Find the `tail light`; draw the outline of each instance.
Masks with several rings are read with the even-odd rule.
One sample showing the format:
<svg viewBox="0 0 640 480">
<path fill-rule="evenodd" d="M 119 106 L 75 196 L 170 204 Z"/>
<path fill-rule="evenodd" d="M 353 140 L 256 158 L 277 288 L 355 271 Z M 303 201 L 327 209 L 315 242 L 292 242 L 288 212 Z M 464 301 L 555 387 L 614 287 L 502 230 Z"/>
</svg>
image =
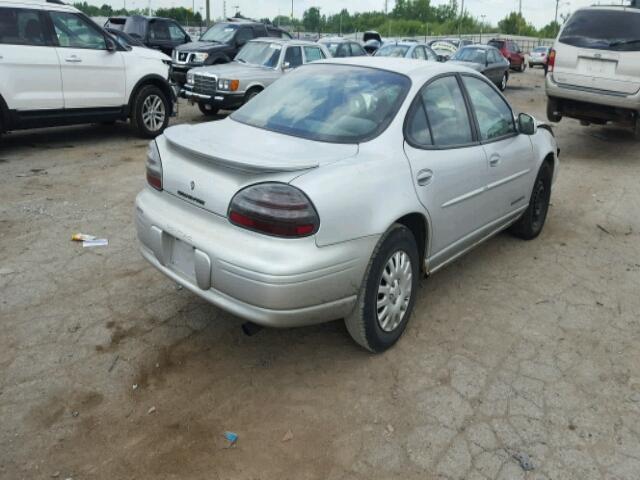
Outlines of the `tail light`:
<svg viewBox="0 0 640 480">
<path fill-rule="evenodd" d="M 264 183 L 247 187 L 236 194 L 232 200 L 229 209 L 229 220 L 236 225 L 251 230 L 269 235 L 291 238 L 296 238 L 308 236 L 317 232 L 319 225 L 319 217 L 312 203 L 304 193 L 291 185 L 279 183 Z"/>
<path fill-rule="evenodd" d="M 556 51 L 553 49 L 551 49 L 548 56 L 547 63 L 548 72 L 553 72 L 556 58 Z"/>
<path fill-rule="evenodd" d="M 146 167 L 146 176 L 148 184 L 157 190 L 161 191 L 163 190 L 162 177 L 162 164 L 158 148 L 155 139 L 149 143 L 147 152 Z"/>
</svg>

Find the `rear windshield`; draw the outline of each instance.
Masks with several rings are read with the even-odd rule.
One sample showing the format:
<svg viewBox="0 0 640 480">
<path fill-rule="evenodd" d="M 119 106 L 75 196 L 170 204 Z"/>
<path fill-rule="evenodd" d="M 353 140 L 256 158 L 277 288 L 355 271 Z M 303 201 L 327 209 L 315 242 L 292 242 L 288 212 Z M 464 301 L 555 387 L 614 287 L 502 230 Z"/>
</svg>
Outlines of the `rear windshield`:
<svg viewBox="0 0 640 480">
<path fill-rule="evenodd" d="M 475 63 L 480 63 L 484 64 L 487 59 L 487 51 L 484 49 L 470 47 L 466 47 L 459 50 L 453 55 L 452 60 Z"/>
<path fill-rule="evenodd" d="M 404 57 L 409 49 L 409 46 L 393 45 L 382 46 L 376 53 L 375 56 L 388 57 L 396 57 L 400 58 Z"/>
<path fill-rule="evenodd" d="M 547 47 L 538 47 L 533 50 L 533 51 L 539 53 L 545 53 L 550 49 Z"/>
<path fill-rule="evenodd" d="M 395 116 L 411 85 L 409 78 L 397 73 L 371 68 L 342 65 L 319 64 L 303 66 L 281 78 L 255 98 L 230 116 L 233 120 L 256 127 L 306 139 L 337 143 L 359 143 L 373 138 L 381 133 Z"/>
<path fill-rule="evenodd" d="M 500 41 L 492 40 L 488 42 L 488 45 L 493 46 L 496 48 L 500 49 L 503 48 L 504 44 L 504 41 Z"/>
<path fill-rule="evenodd" d="M 562 31 L 559 42 L 577 47 L 619 51 L 640 51 L 640 13 L 629 11 L 585 10 L 573 14 Z"/>
</svg>

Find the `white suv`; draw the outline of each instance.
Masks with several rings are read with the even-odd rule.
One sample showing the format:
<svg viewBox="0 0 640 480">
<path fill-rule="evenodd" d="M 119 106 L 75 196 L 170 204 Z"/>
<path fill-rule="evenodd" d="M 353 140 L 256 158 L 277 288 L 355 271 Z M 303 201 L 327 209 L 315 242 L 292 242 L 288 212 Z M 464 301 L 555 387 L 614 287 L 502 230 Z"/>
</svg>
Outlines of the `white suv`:
<svg viewBox="0 0 640 480">
<path fill-rule="evenodd" d="M 175 109 L 175 95 L 168 81 L 170 58 L 155 50 L 129 46 L 111 36 L 78 10 L 63 4 L 58 0 L 11 0 L 0 2 L 0 133 L 12 130 L 51 126 L 98 122 L 111 122 L 130 119 L 135 130 L 144 137 L 154 137 L 162 133 Z"/>
<path fill-rule="evenodd" d="M 563 116 L 579 119 L 584 125 L 614 122 L 630 126 L 634 129 L 636 137 L 640 139 L 640 1 L 638 7 L 612 6 L 598 6 L 579 9 L 571 16 L 562 29 L 549 56 L 546 89 L 548 100 L 547 114 L 550 121 L 559 122 Z"/>
</svg>

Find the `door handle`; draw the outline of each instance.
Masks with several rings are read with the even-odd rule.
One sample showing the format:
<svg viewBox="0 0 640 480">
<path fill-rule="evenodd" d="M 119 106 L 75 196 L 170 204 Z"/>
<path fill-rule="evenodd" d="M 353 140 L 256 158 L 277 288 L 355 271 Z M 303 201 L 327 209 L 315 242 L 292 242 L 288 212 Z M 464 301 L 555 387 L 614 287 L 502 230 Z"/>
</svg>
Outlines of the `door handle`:
<svg viewBox="0 0 640 480">
<path fill-rule="evenodd" d="M 419 171 L 416 177 L 416 178 L 418 185 L 423 186 L 427 185 L 432 182 L 433 177 L 433 173 L 431 170 L 427 169 L 422 169 L 424 170 Z"/>
<path fill-rule="evenodd" d="M 500 155 L 496 154 L 490 157 L 489 164 L 490 167 L 494 167 L 498 166 L 501 160 L 501 159 Z"/>
<path fill-rule="evenodd" d="M 82 62 L 82 59 L 74 55 L 75 56 L 66 57 L 65 60 L 66 62 L 71 63 L 78 63 Z"/>
</svg>

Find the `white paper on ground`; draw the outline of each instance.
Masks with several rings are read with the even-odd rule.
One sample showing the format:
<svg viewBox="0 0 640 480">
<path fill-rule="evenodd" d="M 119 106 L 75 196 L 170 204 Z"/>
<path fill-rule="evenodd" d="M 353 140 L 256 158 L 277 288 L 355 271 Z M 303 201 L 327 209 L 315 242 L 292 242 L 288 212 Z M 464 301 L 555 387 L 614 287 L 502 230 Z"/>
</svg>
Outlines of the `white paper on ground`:
<svg viewBox="0 0 640 480">
<path fill-rule="evenodd" d="M 83 247 L 88 247 L 107 246 L 108 244 L 108 239 L 95 239 L 91 240 L 87 240 L 83 241 Z"/>
</svg>

